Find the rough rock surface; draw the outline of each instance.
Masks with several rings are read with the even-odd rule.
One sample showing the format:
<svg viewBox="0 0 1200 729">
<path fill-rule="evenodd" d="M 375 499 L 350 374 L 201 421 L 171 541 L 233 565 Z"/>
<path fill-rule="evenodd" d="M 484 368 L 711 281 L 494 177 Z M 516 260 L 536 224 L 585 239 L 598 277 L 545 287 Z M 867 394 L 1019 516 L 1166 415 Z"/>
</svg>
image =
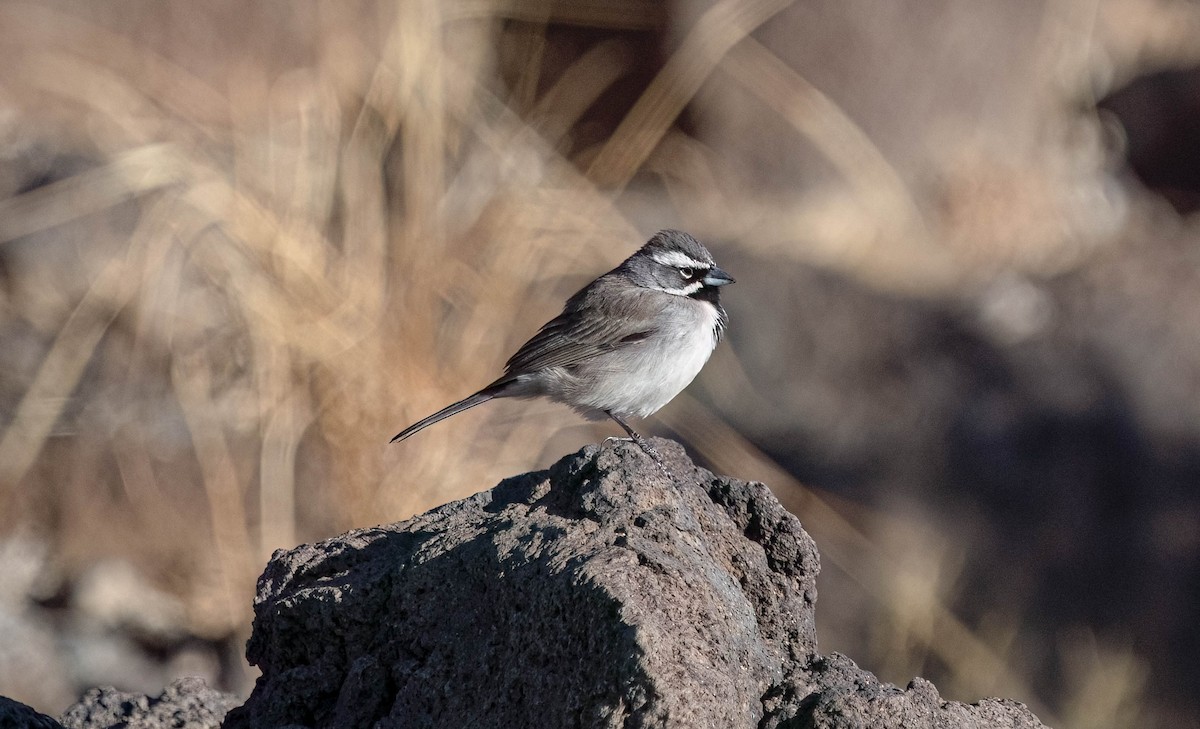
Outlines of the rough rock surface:
<svg viewBox="0 0 1200 729">
<path fill-rule="evenodd" d="M 1038 720 L 1017 702 L 987 700 L 971 706 L 942 701 L 932 685 L 917 678 L 905 691 L 882 683 L 843 656 L 817 656 L 813 617 L 818 556 L 811 539 L 763 485 L 713 475 L 691 463 L 678 445 L 658 440 L 671 478 L 628 441 L 588 447 L 544 471 L 507 479 L 497 487 L 394 525 L 355 531 L 331 540 L 275 554 L 260 580 L 248 658 L 264 672 L 247 704 L 228 713 L 225 727 L 618 727 L 1040 727 Z"/>
<path fill-rule="evenodd" d="M 90 689 L 79 702 L 67 710 L 60 719 L 66 729 L 217 729 L 228 711 L 239 703 L 236 697 L 211 689 L 200 678 L 184 678 L 172 682 L 159 697 L 154 698 L 139 694 L 121 692 L 111 688 Z"/>
<path fill-rule="evenodd" d="M 781 688 L 787 695 L 760 726 L 796 729 L 940 729 L 1003 727 L 1007 729 L 1034 729 L 1044 726 L 1022 703 L 1006 699 L 984 699 L 971 705 L 943 700 L 932 683 L 920 678 L 913 679 L 905 689 L 881 682 L 872 674 L 860 668 L 849 658 L 836 653 L 827 657 L 813 656 L 806 666 L 804 679 Z"/>
</svg>

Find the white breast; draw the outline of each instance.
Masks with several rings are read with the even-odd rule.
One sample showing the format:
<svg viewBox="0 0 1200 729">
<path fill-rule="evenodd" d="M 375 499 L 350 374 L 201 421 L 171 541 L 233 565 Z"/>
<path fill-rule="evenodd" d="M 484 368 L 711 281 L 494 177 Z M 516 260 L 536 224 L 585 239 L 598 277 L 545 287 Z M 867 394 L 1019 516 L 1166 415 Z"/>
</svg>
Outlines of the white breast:
<svg viewBox="0 0 1200 729">
<path fill-rule="evenodd" d="M 569 392 L 564 392 L 557 398 L 582 410 L 592 409 L 639 417 L 645 417 L 656 412 L 690 384 L 708 360 L 717 342 L 716 329 L 719 319 L 718 311 L 709 303 L 682 298 L 663 315 L 676 319 L 663 332 L 630 347 L 595 358 L 577 372 Z"/>
</svg>

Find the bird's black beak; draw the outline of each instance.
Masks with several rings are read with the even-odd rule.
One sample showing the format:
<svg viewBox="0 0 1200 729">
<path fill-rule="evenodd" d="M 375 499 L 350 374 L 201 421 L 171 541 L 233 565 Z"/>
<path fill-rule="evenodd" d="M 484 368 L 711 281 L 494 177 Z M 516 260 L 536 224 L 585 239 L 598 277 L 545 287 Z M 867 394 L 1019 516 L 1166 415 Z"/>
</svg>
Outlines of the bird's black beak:
<svg viewBox="0 0 1200 729">
<path fill-rule="evenodd" d="M 707 286 L 717 287 L 733 283 L 735 283 L 735 279 L 718 267 L 714 266 L 707 273 L 702 283 Z"/>
</svg>

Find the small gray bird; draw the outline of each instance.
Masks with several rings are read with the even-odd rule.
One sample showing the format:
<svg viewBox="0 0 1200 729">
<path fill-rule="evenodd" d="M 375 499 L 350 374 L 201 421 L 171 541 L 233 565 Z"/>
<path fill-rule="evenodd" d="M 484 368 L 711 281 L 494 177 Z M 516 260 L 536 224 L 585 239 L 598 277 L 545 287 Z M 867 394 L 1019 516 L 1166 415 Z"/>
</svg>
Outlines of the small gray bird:
<svg viewBox="0 0 1200 729">
<path fill-rule="evenodd" d="M 664 229 L 616 268 L 593 281 L 567 300 L 563 312 L 545 325 L 507 361 L 504 375 L 478 392 L 423 419 L 400 432 L 390 442 L 401 441 L 428 426 L 494 398 L 543 396 L 568 405 L 594 420 L 606 415 L 616 421 L 640 447 L 659 461 L 657 453 L 624 419 L 629 416 L 648 417 L 669 402 L 693 380 L 710 356 L 726 327 L 727 317 L 719 302 L 719 288 L 735 280 L 716 266 L 709 251 L 688 233 Z"/>
</svg>

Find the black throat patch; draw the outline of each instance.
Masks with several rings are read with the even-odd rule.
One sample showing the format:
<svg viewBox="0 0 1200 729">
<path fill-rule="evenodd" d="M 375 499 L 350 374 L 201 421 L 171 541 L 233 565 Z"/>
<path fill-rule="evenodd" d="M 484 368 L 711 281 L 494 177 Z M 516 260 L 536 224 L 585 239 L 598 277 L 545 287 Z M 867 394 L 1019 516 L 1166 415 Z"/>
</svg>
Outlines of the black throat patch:
<svg viewBox="0 0 1200 729">
<path fill-rule="evenodd" d="M 688 295 L 689 298 L 708 302 L 720 308 L 719 301 L 719 287 L 704 285 L 694 292 Z"/>
</svg>

